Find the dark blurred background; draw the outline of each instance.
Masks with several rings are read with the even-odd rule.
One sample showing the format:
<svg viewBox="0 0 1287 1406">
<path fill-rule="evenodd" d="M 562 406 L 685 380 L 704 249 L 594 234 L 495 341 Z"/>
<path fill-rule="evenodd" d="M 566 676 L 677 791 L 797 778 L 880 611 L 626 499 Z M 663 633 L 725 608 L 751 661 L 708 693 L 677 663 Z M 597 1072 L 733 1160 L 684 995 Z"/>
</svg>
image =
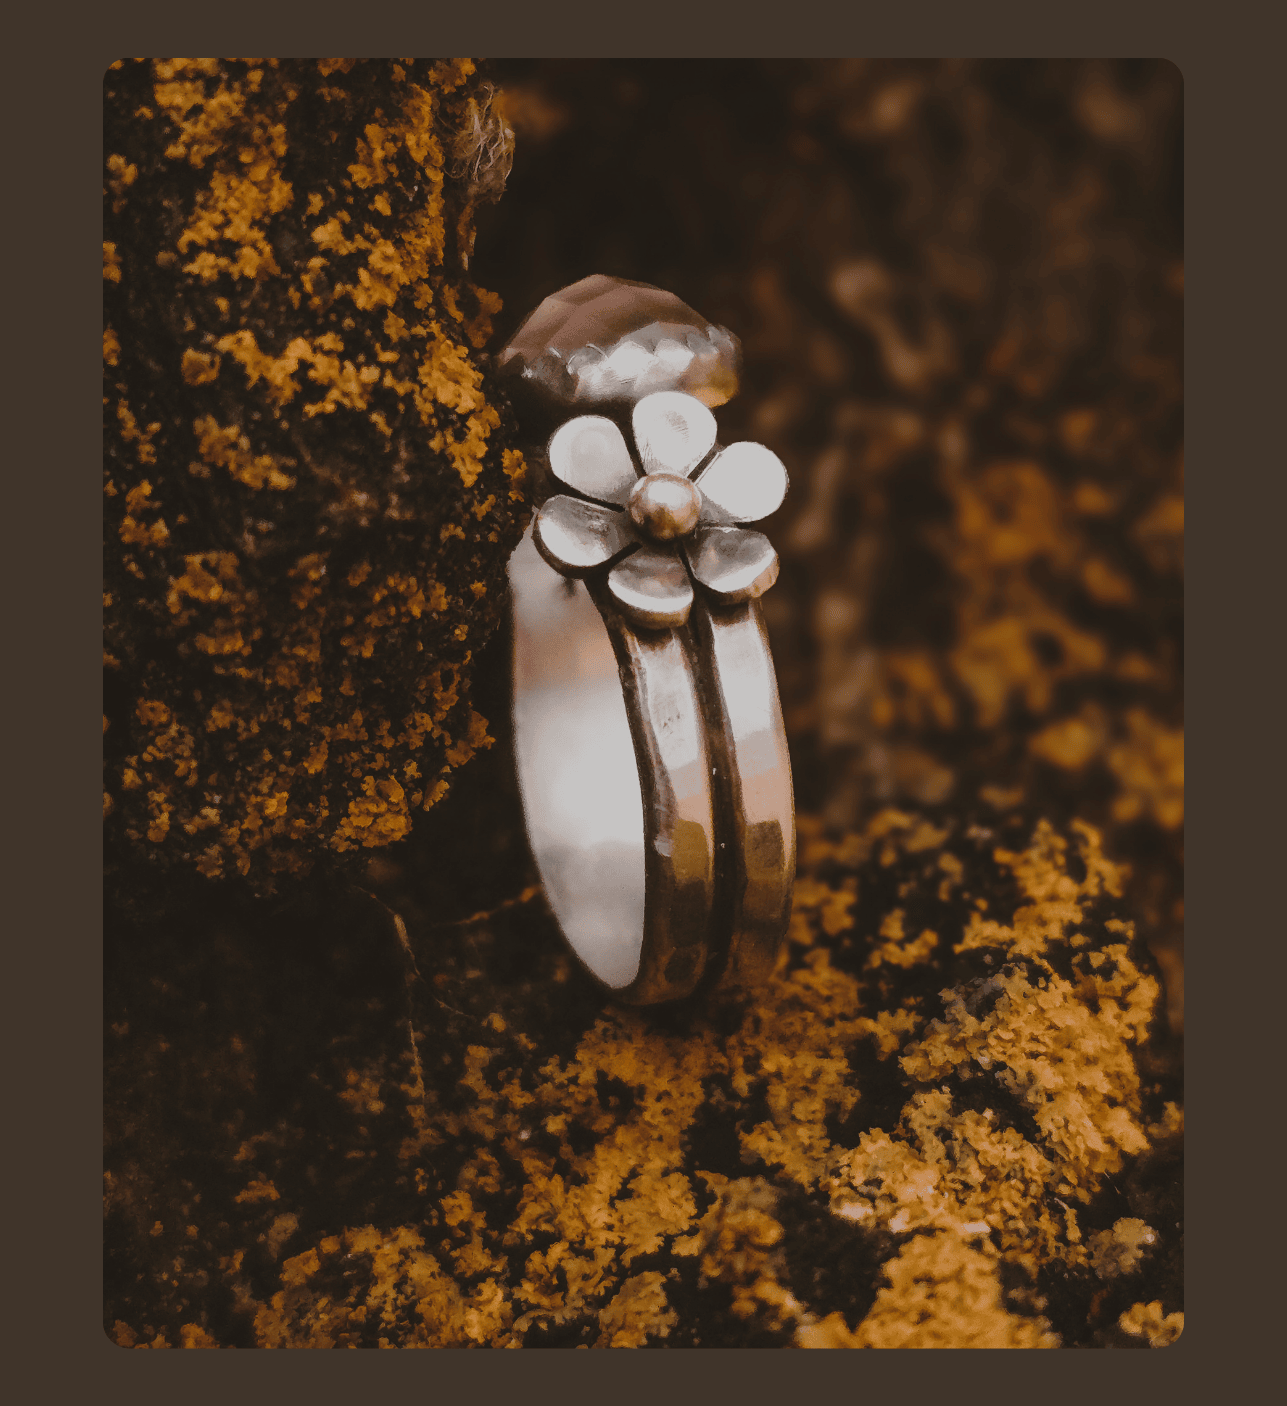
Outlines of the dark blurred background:
<svg viewBox="0 0 1287 1406">
<path fill-rule="evenodd" d="M 768 529 L 782 558 L 781 580 L 765 599 L 794 759 L 799 807 L 846 827 L 880 804 L 1081 818 L 1105 829 L 1109 852 L 1132 865 L 1131 909 L 1166 975 L 1170 1028 L 1178 1037 L 1182 1019 L 1182 190 L 1181 75 L 1161 61 L 507 60 L 488 64 L 517 143 L 506 195 L 482 215 L 471 272 L 504 298 L 495 347 L 545 295 L 592 272 L 661 284 L 740 337 L 745 357 L 742 393 L 719 413 L 723 439 L 758 438 L 784 458 L 793 488 Z M 501 748 L 426 828 L 427 836 L 471 805 L 465 789 L 503 786 Z M 484 713 L 504 726 L 507 642 L 496 641 Z"/>
</svg>

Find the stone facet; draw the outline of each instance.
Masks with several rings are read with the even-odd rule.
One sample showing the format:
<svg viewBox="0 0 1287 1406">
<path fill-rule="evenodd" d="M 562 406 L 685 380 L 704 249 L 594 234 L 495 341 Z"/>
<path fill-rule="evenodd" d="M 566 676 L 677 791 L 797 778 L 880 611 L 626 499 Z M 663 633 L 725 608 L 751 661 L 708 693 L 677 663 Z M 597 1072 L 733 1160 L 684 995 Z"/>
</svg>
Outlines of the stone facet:
<svg viewBox="0 0 1287 1406">
<path fill-rule="evenodd" d="M 721 405 L 737 393 L 741 346 L 730 332 L 707 321 L 676 296 L 652 285 L 603 275 L 593 275 L 546 298 L 525 321 L 497 357 L 497 366 L 506 376 L 516 376 L 554 409 L 578 408 L 596 404 L 633 403 L 656 391 L 682 391 L 709 406 Z"/>
<path fill-rule="evenodd" d="M 670 541 L 688 534 L 697 524 L 701 508 L 701 496 L 694 484 L 686 478 L 671 473 L 653 473 L 638 481 L 628 501 L 627 509 L 636 526 L 649 537 L 658 541 Z"/>
</svg>

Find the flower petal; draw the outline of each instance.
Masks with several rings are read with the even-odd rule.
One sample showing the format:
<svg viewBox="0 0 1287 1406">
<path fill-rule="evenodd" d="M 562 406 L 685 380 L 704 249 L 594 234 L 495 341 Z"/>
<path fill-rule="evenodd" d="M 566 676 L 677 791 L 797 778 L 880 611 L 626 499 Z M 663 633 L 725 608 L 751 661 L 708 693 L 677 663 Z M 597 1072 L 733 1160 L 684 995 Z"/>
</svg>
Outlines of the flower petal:
<svg viewBox="0 0 1287 1406">
<path fill-rule="evenodd" d="M 753 442 L 739 442 L 720 450 L 696 481 L 704 496 L 738 523 L 756 521 L 775 511 L 782 503 L 788 484 L 786 470 L 778 456 L 764 446 Z"/>
<path fill-rule="evenodd" d="M 659 628 L 682 625 L 687 619 L 693 600 L 693 589 L 687 572 L 677 553 L 644 547 L 617 564 L 608 575 L 608 587 L 627 618 L 634 624 L 648 628 Z"/>
<path fill-rule="evenodd" d="M 716 441 L 716 422 L 710 410 L 696 398 L 679 392 L 665 391 L 646 396 L 636 404 L 632 413 L 632 425 L 636 443 L 645 474 L 663 472 L 686 476 L 704 459 Z"/>
<path fill-rule="evenodd" d="M 580 577 L 615 560 L 639 543 L 622 512 L 565 495 L 558 495 L 547 500 L 536 516 L 533 528 L 533 539 L 543 559 L 565 576 Z"/>
<path fill-rule="evenodd" d="M 693 576 L 720 601 L 731 604 L 759 597 L 774 584 L 780 570 L 776 552 L 764 534 L 735 527 L 711 526 L 698 528 L 685 549 Z"/>
<path fill-rule="evenodd" d="M 562 483 L 587 497 L 608 503 L 624 505 L 638 478 L 623 435 L 614 421 L 602 416 L 587 415 L 574 418 L 560 427 L 549 441 L 548 453 L 551 470 Z"/>
</svg>

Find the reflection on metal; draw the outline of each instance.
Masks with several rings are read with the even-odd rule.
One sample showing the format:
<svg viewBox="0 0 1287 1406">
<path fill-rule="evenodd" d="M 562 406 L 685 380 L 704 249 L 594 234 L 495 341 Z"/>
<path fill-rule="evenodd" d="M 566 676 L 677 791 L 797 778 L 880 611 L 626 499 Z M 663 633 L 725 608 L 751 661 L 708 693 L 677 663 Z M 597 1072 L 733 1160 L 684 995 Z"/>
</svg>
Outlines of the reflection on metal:
<svg viewBox="0 0 1287 1406">
<path fill-rule="evenodd" d="M 675 552 L 644 546 L 623 560 L 609 572 L 607 586 L 615 601 L 634 623 L 645 628 L 662 628 L 684 625 L 693 601 L 692 586 L 683 563 Z"/>
<path fill-rule="evenodd" d="M 510 562 L 515 625 L 514 710 L 516 758 L 529 839 L 552 909 L 574 950 L 594 975 L 630 1003 L 648 1003 L 688 996 L 699 982 L 707 960 L 714 895 L 715 834 L 710 760 L 704 722 L 682 636 L 671 630 L 639 634 L 624 623 L 608 601 L 595 603 L 580 584 L 572 592 L 542 560 L 527 535 Z"/>
<path fill-rule="evenodd" d="M 552 436 L 548 450 L 551 470 L 560 481 L 589 498 L 620 506 L 625 503 L 636 483 L 637 475 L 622 433 L 612 420 L 598 415 L 579 417 L 564 424 Z"/>
<path fill-rule="evenodd" d="M 668 473 L 685 476 L 700 464 L 715 444 L 717 432 L 716 422 L 710 410 L 691 396 L 675 392 L 663 392 L 647 396 L 633 408 L 631 420 L 636 445 L 645 474 Z"/>
<path fill-rule="evenodd" d="M 514 704 L 516 758 L 529 838 L 552 910 L 573 949 L 591 972 L 626 1003 L 646 1004 L 683 998 L 704 984 L 745 986 L 761 980 L 772 968 L 789 916 L 795 857 L 794 809 L 790 767 L 773 668 L 758 606 L 753 601 L 729 608 L 693 603 L 686 628 L 637 629 L 619 609 L 609 581 L 569 584 L 543 561 L 528 534 L 510 562 L 515 627 Z"/>
<path fill-rule="evenodd" d="M 706 499 L 725 511 L 733 521 L 741 523 L 755 522 L 777 510 L 784 499 L 788 484 L 786 471 L 777 455 L 762 445 L 751 442 L 738 442 L 720 450 L 697 478 L 697 485 Z"/>
<path fill-rule="evenodd" d="M 547 500 L 536 516 L 533 526 L 535 545 L 547 562 L 565 575 L 578 576 L 610 563 L 638 544 L 622 512 L 565 495 L 558 495 Z"/>
<path fill-rule="evenodd" d="M 705 695 L 716 765 L 718 826 L 727 857 L 724 919 L 727 932 L 723 976 L 724 985 L 752 986 L 771 973 L 789 920 L 796 859 L 794 798 L 790 762 L 773 664 L 759 606 L 753 601 L 731 609 L 712 608 L 699 601 L 691 615 L 691 624 L 704 666 Z"/>
<path fill-rule="evenodd" d="M 647 536 L 658 541 L 670 541 L 689 534 L 698 522 L 702 504 L 701 492 L 687 479 L 670 473 L 652 473 L 638 481 L 628 500 L 627 509 L 637 528 Z"/>
<path fill-rule="evenodd" d="M 778 576 L 779 564 L 776 552 L 767 538 L 761 533 L 736 527 L 711 526 L 700 528 L 686 548 L 689 565 L 694 577 L 721 601 L 731 604 L 757 598 L 773 585 Z"/>
</svg>

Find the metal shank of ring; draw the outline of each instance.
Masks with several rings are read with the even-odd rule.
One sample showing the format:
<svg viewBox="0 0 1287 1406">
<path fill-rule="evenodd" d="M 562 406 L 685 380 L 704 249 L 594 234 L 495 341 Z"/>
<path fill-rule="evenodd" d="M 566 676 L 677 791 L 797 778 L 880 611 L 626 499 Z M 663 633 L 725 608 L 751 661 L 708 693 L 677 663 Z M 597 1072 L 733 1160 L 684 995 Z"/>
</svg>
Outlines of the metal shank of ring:
<svg viewBox="0 0 1287 1406">
<path fill-rule="evenodd" d="M 566 582 L 541 559 L 528 537 L 510 565 L 515 615 L 515 747 L 529 838 L 553 912 L 579 959 L 625 1003 L 648 1004 L 686 997 L 700 986 L 752 986 L 771 971 L 788 920 L 795 859 L 794 807 L 789 763 L 774 672 L 758 601 L 718 607 L 696 599 L 687 626 L 657 630 L 636 628 L 623 617 L 602 582 Z"/>
<path fill-rule="evenodd" d="M 690 995 L 704 975 L 714 919 L 716 842 L 712 764 L 703 709 L 695 684 L 691 642 L 686 629 L 636 630 L 598 590 L 561 578 L 538 555 L 528 535 L 513 556 L 510 569 L 515 621 L 514 700 L 515 750 L 528 836 L 551 907 L 572 948 L 589 970 L 627 1004 L 650 1004 Z"/>
<path fill-rule="evenodd" d="M 726 936 L 718 940 L 722 955 L 721 987 L 751 987 L 771 973 L 790 917 L 796 857 L 793 782 L 774 667 L 758 599 L 722 609 L 698 599 L 689 618 L 702 666 L 699 672 L 715 769 L 721 850 L 719 911 L 723 914 Z"/>
</svg>

